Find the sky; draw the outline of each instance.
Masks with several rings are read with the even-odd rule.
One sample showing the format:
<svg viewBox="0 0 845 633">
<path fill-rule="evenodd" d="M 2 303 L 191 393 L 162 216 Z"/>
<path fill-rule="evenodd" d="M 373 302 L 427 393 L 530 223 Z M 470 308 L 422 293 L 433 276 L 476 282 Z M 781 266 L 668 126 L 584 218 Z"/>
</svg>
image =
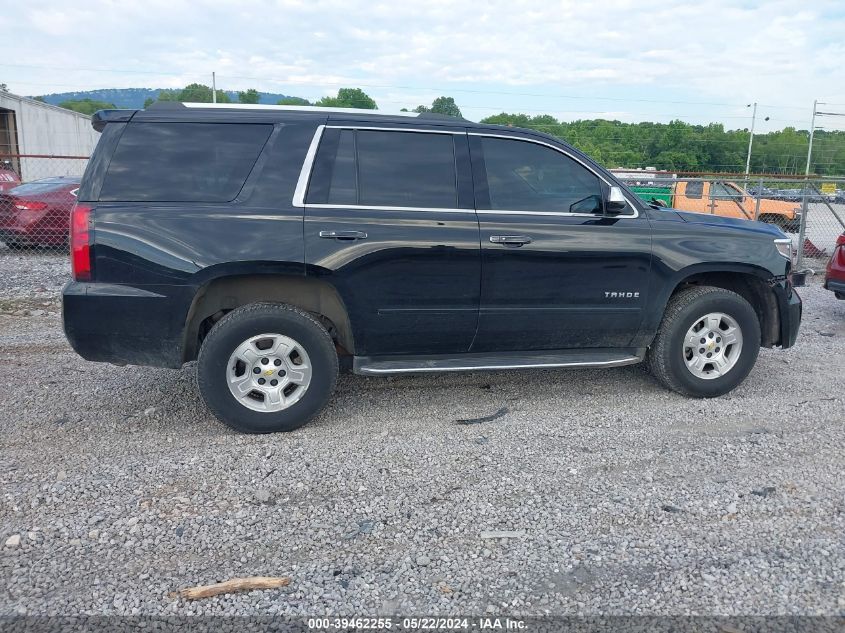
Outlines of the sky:
<svg viewBox="0 0 845 633">
<path fill-rule="evenodd" d="M 428 104 L 439 95 L 453 96 L 467 119 L 476 120 L 502 111 L 550 115 L 565 120 L 601 118 L 634 121 L 722 122 L 728 130 L 751 127 L 751 102 L 759 102 L 756 130 L 763 132 L 790 126 L 808 130 L 814 98 L 826 102 L 826 109 L 845 113 L 845 1 L 831 0 L 749 2 L 744 0 L 515 0 L 486 2 L 315 0 L 188 0 L 88 0 L 84 2 L 29 0 L 5 4 L 0 14 L 5 53 L 0 59 L 0 80 L 14 93 L 28 95 L 118 87 L 178 88 L 193 82 L 209 84 L 214 70 L 219 88 L 238 90 L 251 88 L 314 99 L 336 92 L 339 87 L 362 87 L 386 112 Z M 845 129 L 845 116 L 818 122 L 829 129 Z"/>
</svg>

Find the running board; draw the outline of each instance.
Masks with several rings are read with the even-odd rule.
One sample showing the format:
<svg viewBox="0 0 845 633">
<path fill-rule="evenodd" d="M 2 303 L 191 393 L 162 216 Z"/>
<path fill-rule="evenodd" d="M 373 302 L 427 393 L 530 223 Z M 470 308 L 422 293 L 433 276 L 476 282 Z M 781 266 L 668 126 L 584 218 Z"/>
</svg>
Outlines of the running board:
<svg viewBox="0 0 845 633">
<path fill-rule="evenodd" d="M 353 362 L 353 370 L 355 374 L 370 375 L 413 373 L 444 372 L 546 368 L 561 368 L 570 367 L 593 368 L 616 367 L 638 363 L 643 360 L 645 350 L 625 349 L 595 349 L 593 350 L 563 350 L 524 352 L 482 353 L 472 353 L 448 355 L 408 356 L 379 356 L 375 357 L 355 356 Z"/>
</svg>

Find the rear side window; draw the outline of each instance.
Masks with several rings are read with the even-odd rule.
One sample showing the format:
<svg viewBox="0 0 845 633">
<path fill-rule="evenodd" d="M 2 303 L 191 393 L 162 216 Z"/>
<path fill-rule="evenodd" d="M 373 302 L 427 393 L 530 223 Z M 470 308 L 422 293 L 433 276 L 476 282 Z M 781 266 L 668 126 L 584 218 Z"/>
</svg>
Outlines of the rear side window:
<svg viewBox="0 0 845 633">
<path fill-rule="evenodd" d="M 703 181 L 692 181 L 687 183 L 685 193 L 687 198 L 698 199 L 702 198 L 703 192 Z"/>
<path fill-rule="evenodd" d="M 109 164 L 100 195 L 100 201 L 190 202 L 228 202 L 235 198 L 243 186 L 272 130 L 272 125 L 200 123 L 130 123 L 125 129 Z"/>
<path fill-rule="evenodd" d="M 457 191 L 454 141 L 453 134 L 392 131 L 355 130 L 327 130 L 318 150 L 307 198 L 307 203 L 320 204 L 402 207 L 457 208 Z"/>
</svg>

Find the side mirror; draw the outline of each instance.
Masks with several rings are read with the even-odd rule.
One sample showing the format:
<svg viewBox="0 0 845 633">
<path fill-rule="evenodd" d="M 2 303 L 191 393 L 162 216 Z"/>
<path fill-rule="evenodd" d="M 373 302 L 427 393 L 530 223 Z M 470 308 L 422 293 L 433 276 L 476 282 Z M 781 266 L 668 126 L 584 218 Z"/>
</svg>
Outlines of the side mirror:
<svg viewBox="0 0 845 633">
<path fill-rule="evenodd" d="M 616 186 L 611 186 L 610 188 L 608 197 L 605 206 L 606 213 L 619 213 L 625 210 L 628 203 L 620 187 Z"/>
</svg>

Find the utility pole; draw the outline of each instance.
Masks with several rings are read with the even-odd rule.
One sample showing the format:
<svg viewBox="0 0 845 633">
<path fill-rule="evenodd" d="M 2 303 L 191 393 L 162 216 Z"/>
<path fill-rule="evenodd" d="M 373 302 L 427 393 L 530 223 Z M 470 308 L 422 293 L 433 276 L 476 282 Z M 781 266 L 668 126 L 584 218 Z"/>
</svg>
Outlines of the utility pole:
<svg viewBox="0 0 845 633">
<path fill-rule="evenodd" d="M 754 134 L 756 118 L 757 106 L 757 102 L 754 102 L 753 105 L 752 123 L 751 125 L 749 142 L 748 146 L 746 166 L 745 172 L 746 180 L 746 187 L 748 179 L 750 170 L 750 165 L 752 146 Z"/>
<path fill-rule="evenodd" d="M 805 170 L 805 178 L 802 202 L 802 214 L 800 224 L 798 242 L 798 249 L 796 267 L 800 270 L 803 260 L 804 246 L 805 240 L 808 209 L 808 200 L 809 178 L 815 123 L 817 112 L 818 101 L 814 99 L 813 111 L 809 135 L 809 139 L 807 160 Z"/>
<path fill-rule="evenodd" d="M 813 144 L 814 137 L 815 121 L 817 113 L 817 105 L 819 104 L 817 100 L 814 100 L 813 111 L 809 136 L 809 142 L 808 153 L 805 171 L 805 178 L 809 177 L 811 161 L 811 156 Z"/>
<path fill-rule="evenodd" d="M 216 94 L 216 74 L 213 70 L 212 75 L 212 103 L 217 103 Z"/>
</svg>

